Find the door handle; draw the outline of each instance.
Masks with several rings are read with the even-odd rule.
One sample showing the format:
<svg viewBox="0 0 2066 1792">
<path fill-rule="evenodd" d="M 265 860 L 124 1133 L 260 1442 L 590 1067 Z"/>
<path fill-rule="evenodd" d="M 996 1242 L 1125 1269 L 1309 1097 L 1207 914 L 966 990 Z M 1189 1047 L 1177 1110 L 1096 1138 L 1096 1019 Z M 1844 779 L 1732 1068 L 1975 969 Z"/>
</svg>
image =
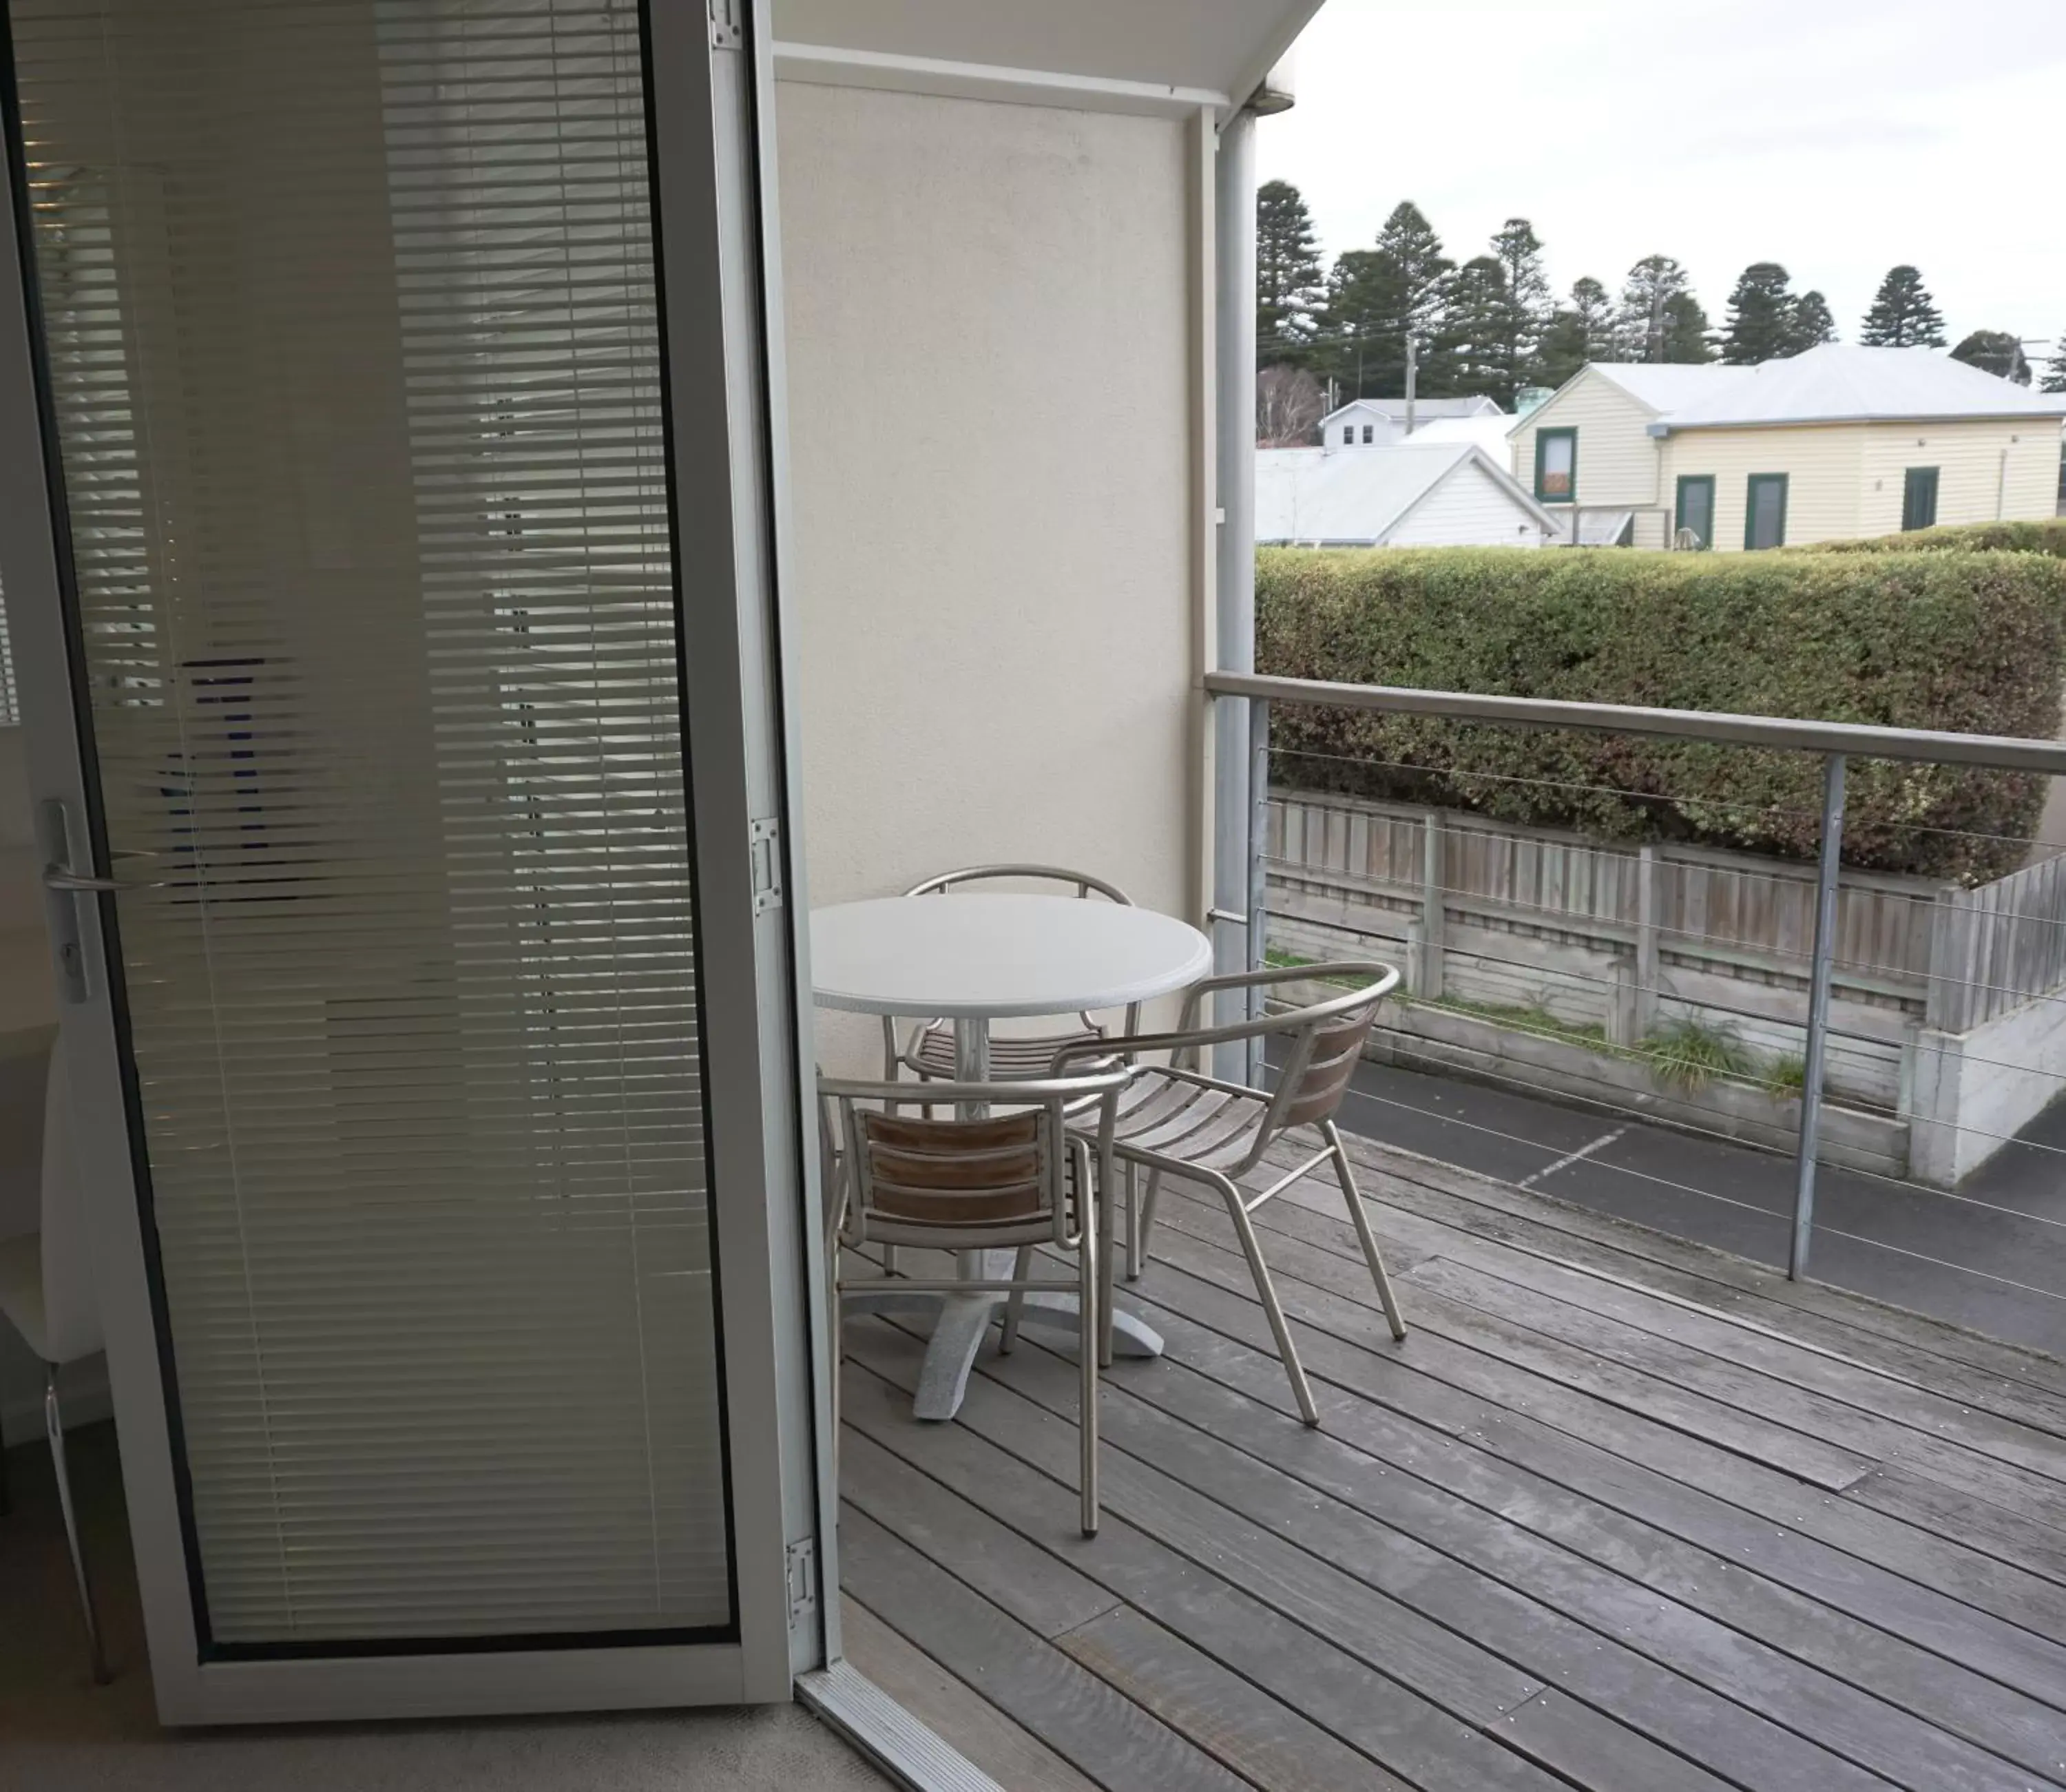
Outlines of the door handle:
<svg viewBox="0 0 2066 1792">
<path fill-rule="evenodd" d="M 126 887 L 149 887 L 125 886 L 111 878 L 103 878 L 75 874 L 56 865 L 48 865 L 44 867 L 41 879 L 46 890 L 59 892 L 79 894 L 95 893 L 115 893 Z"/>
<path fill-rule="evenodd" d="M 93 897 L 133 890 L 164 887 L 161 882 L 123 881 L 71 870 L 83 855 L 83 833 L 75 829 L 63 801 L 49 799 L 38 806 L 38 829 L 44 862 L 40 879 L 46 894 L 47 919 L 61 998 L 70 1004 L 84 1003 L 93 992 L 88 967 L 83 910 L 91 910 Z M 115 857 L 150 857 L 147 854 L 120 853 Z"/>
</svg>

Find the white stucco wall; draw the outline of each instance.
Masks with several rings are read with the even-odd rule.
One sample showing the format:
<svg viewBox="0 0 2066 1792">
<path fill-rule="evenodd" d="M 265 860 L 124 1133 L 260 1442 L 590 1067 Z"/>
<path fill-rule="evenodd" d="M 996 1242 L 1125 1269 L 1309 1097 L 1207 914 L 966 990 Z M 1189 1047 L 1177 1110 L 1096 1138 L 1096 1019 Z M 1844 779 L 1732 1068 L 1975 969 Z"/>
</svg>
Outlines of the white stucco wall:
<svg viewBox="0 0 2066 1792">
<path fill-rule="evenodd" d="M 1961 1036 L 1923 1029 L 1916 1041 L 1910 1174 L 1916 1180 L 1936 1186 L 1952 1187 L 1994 1156 L 2066 1090 L 2066 1003 L 2042 998 L 2028 1003 Z"/>
<path fill-rule="evenodd" d="M 788 570 L 804 750 L 809 897 L 815 904 L 896 891 L 929 873 L 986 860 L 1031 859 L 1097 870 L 1165 912 L 1184 910 L 1192 593 L 1189 243 L 1184 127 L 1170 121 L 786 83 L 776 92 L 794 533 Z"/>
</svg>

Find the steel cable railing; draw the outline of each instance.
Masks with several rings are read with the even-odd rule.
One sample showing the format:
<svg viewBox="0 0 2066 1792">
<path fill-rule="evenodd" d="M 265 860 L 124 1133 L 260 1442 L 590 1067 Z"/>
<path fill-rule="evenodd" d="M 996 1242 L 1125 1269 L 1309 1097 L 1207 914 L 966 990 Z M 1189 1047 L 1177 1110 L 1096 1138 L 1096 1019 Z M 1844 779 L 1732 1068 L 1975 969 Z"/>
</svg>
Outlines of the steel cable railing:
<svg viewBox="0 0 2066 1792">
<path fill-rule="evenodd" d="M 1999 1151 L 2066 1157 L 2066 1146 L 2019 1135 L 2025 1121 L 1943 1108 L 1943 1079 L 1975 1074 L 2025 1090 L 2039 1107 L 2066 1083 L 2066 1028 L 2059 1051 L 2019 1061 L 1979 1032 L 1998 1016 L 2066 1003 L 2066 967 L 2045 987 L 2029 963 L 2049 966 L 2066 918 L 2022 898 L 1997 911 L 1958 906 L 1965 955 L 1954 963 L 1938 947 L 1934 909 L 1963 898 L 1955 885 L 1914 894 L 1914 937 L 1902 935 L 1904 895 L 1883 873 L 1868 894 L 1845 897 L 1867 936 L 1837 943 L 1847 796 L 1852 763 L 1866 758 L 2048 776 L 2066 775 L 2066 744 L 1879 727 L 1323 683 L 1245 674 L 1210 674 L 1205 683 L 1215 700 L 1245 700 L 1249 713 L 1249 956 L 1258 967 L 1270 952 L 1271 879 L 1309 891 L 1336 874 L 1364 904 L 1371 930 L 1358 934 L 1310 902 L 1294 918 L 1309 935 L 1336 926 L 1357 956 L 1396 949 L 1436 967 L 1436 988 L 1412 990 L 1408 1012 L 1448 1009 L 1468 1020 L 1475 1004 L 1443 995 L 1441 965 L 1473 966 L 1480 987 L 1534 987 L 1533 1011 L 1475 1005 L 1519 1035 L 1590 1048 L 1605 1069 L 1566 1067 L 1558 1087 L 1569 1101 L 1655 1121 L 1659 1098 L 1635 1096 L 1610 1072 L 1618 1057 L 1668 1079 L 1679 1063 L 1658 1040 L 1675 1028 L 1696 1040 L 1710 1014 L 1771 1040 L 1797 1037 L 1800 1052 L 1760 1067 L 1740 1050 L 1685 1070 L 1799 1104 L 1797 1118 L 1746 1113 L 1712 1127 L 1691 1110 L 1665 1119 L 1674 1129 L 1768 1152 L 1789 1133 L 1794 1163 L 1788 1273 L 1807 1274 L 1815 1230 L 1817 1166 L 1832 1148 L 1825 1136 L 1833 1098 L 1851 1128 L 1867 1109 L 1906 1129 L 1912 1149 L 1934 1129 L 1956 1136 L 1942 1158 L 1954 1167 Z M 1429 815 L 1424 874 L 1388 878 L 1271 850 L 1273 758 L 1446 781 L 1448 787 L 1538 785 L 1570 797 L 1671 805 L 1671 794 L 1271 745 L 1271 707 L 1293 704 L 1521 728 L 1613 732 L 1817 755 L 1822 770 L 1813 869 L 1728 870 L 1748 888 L 1762 878 L 1774 902 L 1811 900 L 1810 947 L 1765 938 L 1752 947 L 1684 917 L 1648 914 L 1639 930 L 1618 911 L 1568 908 L 1509 889 L 1493 899 L 1444 872 L 1443 822 Z M 1379 1031 L 1399 1059 L 1541 1096 L 1545 1091 L 1491 1045 L 1428 1032 L 1425 1016 Z M 2066 1221 L 1918 1181 L 1913 1163 L 1844 1160 L 1845 1167 L 1882 1184 L 2065 1231 Z M 1880 841 L 1904 829 L 2001 857 L 2030 846 L 2022 837 L 1873 817 Z M 1719 965 L 1745 979 L 1742 995 L 1681 987 Z M 1454 813 L 1457 832 L 1473 837 L 1508 825 L 1466 809 Z M 1892 1066 L 1899 1085 L 1890 1104 L 1857 1093 Z M 1703 798 L 1703 808 L 1738 809 L 1749 826 L 1777 807 Z M 1829 1233 L 1908 1257 L 1928 1254 L 1825 1225 Z M 2015 888 L 2052 902 L 2050 874 L 2033 872 Z M 1603 858 L 1636 850 L 1629 839 L 1586 837 Z M 1931 1030 L 1939 1012 L 1972 1022 L 1957 1036 Z M 1659 1034 L 1630 1037 L 1629 1013 L 1649 1015 Z M 1987 1280 L 2047 1294 L 2016 1278 L 1971 1270 Z M 1687 1183 L 1683 1192 L 1728 1202 Z"/>
</svg>

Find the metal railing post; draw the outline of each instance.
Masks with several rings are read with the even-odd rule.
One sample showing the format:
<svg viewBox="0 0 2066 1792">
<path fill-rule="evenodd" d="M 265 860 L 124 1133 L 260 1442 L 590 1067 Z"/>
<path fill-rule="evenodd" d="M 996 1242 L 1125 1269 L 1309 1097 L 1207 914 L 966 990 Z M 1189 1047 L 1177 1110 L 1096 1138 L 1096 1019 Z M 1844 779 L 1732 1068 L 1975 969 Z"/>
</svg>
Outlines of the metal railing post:
<svg viewBox="0 0 2066 1792">
<path fill-rule="evenodd" d="M 1249 881 L 1247 943 L 1249 970 L 1259 971 L 1266 963 L 1268 908 L 1267 845 L 1269 797 L 1270 702 L 1266 698 L 1251 698 L 1249 707 L 1249 741 L 1250 744 L 1248 858 Z M 1253 1089 L 1263 1087 L 1264 1040 L 1259 1037 L 1248 1041 L 1247 1085 Z M 1249 1020 L 1261 1019 L 1266 999 L 1261 988 L 1254 988 L 1249 995 Z"/>
<path fill-rule="evenodd" d="M 1807 1275 L 1811 1251 L 1819 1125 L 1826 1054 L 1827 1025 L 1837 922 L 1837 901 L 1845 787 L 1845 756 L 1840 752 L 1825 756 L 1821 829 L 1817 881 L 1817 903 L 1809 984 L 1794 1217 L 1788 1273 L 1795 1280 Z"/>
</svg>

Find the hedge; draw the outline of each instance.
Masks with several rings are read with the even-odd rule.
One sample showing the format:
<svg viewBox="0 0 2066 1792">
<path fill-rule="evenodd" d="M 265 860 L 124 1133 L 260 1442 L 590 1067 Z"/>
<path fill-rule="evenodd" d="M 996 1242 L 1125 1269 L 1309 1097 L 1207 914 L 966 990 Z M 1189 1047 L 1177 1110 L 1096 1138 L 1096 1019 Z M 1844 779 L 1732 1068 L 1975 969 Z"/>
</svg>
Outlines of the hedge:
<svg viewBox="0 0 2066 1792">
<path fill-rule="evenodd" d="M 2033 554 L 1926 552 L 1869 556 L 1394 549 L 1364 551 L 1265 549 L 1258 560 L 1258 667 L 1266 673 L 1294 677 L 2053 739 L 2058 735 L 2066 651 L 2066 566 Z M 1510 821 L 1629 839 L 1671 838 L 1809 858 L 1817 847 L 1821 769 L 1817 755 L 1569 731 L 1534 731 L 1286 704 L 1273 711 L 1274 776 L 1295 785 L 1470 809 Z M 1868 760 L 1851 765 L 1845 857 L 1860 866 L 1964 881 L 1983 881 L 2020 864 L 2046 795 L 2042 776 Z"/>
<path fill-rule="evenodd" d="M 2034 553 L 2066 560 L 2066 517 L 2036 521 L 2009 521 L 1958 525 L 1950 525 L 1879 537 L 1825 541 L 1808 545 L 1797 551 L 1823 553 L 1871 553 L 1958 551 L 2003 551 Z"/>
</svg>

